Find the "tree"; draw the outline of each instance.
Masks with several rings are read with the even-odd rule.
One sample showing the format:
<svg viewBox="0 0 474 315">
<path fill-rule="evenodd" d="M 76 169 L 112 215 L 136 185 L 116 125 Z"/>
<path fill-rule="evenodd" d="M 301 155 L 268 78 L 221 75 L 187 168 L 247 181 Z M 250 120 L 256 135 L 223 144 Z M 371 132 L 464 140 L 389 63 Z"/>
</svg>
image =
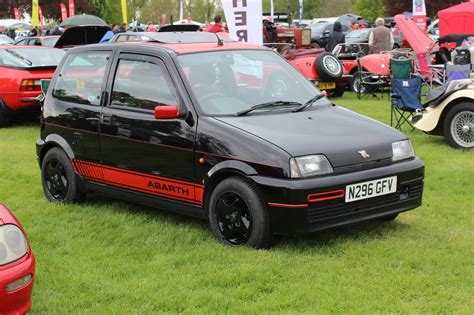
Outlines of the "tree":
<svg viewBox="0 0 474 315">
<path fill-rule="evenodd" d="M 357 0 L 352 7 L 352 12 L 361 16 L 365 19 L 370 21 L 374 21 L 377 17 L 384 17 L 386 13 L 386 8 L 383 0 Z"/>
</svg>

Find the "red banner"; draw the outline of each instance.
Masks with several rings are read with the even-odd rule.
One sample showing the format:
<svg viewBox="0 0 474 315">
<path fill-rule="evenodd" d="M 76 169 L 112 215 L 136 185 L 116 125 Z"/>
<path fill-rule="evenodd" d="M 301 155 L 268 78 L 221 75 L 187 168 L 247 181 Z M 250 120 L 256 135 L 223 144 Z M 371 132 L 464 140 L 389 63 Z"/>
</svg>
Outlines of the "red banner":
<svg viewBox="0 0 474 315">
<path fill-rule="evenodd" d="M 14 15 L 16 20 L 20 20 L 20 12 L 18 8 L 16 7 L 14 7 Z"/>
<path fill-rule="evenodd" d="M 74 0 L 69 0 L 69 16 L 74 16 L 75 14 L 75 9 Z"/>
<path fill-rule="evenodd" d="M 39 15 L 40 25 L 42 29 L 44 25 L 44 18 L 42 13 L 42 9 L 41 6 L 38 6 L 39 11 Z"/>
<path fill-rule="evenodd" d="M 64 3 L 60 3 L 61 17 L 62 21 L 64 21 L 67 17 L 68 16 L 67 13 L 66 5 Z"/>
</svg>

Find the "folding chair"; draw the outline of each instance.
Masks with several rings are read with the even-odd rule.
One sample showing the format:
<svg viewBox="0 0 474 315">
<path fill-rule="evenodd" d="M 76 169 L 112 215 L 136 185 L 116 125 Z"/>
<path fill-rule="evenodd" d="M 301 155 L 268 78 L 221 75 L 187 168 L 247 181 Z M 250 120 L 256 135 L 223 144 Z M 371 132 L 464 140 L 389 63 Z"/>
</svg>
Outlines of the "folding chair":
<svg viewBox="0 0 474 315">
<path fill-rule="evenodd" d="M 392 87 L 391 98 L 391 126 L 395 126 L 396 129 L 402 129 L 403 124 L 408 124 L 413 131 L 414 128 L 410 121 L 411 116 L 415 113 L 423 110 L 422 104 L 420 102 L 422 79 L 419 77 L 415 77 L 410 79 L 401 79 L 393 78 L 391 83 Z"/>
<path fill-rule="evenodd" d="M 377 92 L 381 92 L 381 99 L 383 97 L 384 88 L 388 87 L 387 79 L 379 75 L 375 75 L 372 73 L 363 70 L 360 59 L 357 57 L 357 74 L 358 78 L 357 95 L 359 99 L 364 98 L 362 97 L 372 96 L 380 99 L 377 95 Z"/>
<path fill-rule="evenodd" d="M 414 68 L 412 60 L 407 57 L 400 57 L 398 58 L 391 58 L 390 61 L 390 75 L 392 79 L 408 79 L 412 78 L 414 70 Z"/>
</svg>

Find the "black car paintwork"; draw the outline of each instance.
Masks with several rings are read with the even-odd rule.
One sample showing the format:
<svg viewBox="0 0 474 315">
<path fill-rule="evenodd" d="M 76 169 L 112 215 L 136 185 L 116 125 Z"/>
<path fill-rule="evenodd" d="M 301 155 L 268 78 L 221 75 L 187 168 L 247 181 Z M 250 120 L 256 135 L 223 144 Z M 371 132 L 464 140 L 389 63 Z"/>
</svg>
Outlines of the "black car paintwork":
<svg viewBox="0 0 474 315">
<path fill-rule="evenodd" d="M 67 53 L 94 50 L 113 50 L 110 66 L 120 53 L 132 53 L 156 57 L 164 61 L 179 97 L 181 118 L 169 120 L 154 120 L 153 113 L 102 106 L 83 105 L 64 102 L 53 98 L 49 89 L 42 117 L 41 138 L 37 142 L 37 151 L 40 163 L 47 150 L 55 145 L 63 148 L 77 169 L 78 177 L 85 187 L 111 196 L 204 218 L 206 202 L 212 187 L 224 176 L 237 175 L 246 176 L 257 188 L 268 205 L 275 232 L 308 232 L 408 210 L 421 205 L 421 195 L 414 199 L 402 200 L 401 184 L 405 181 L 423 181 L 423 163 L 417 159 L 395 163 L 390 162 L 391 142 L 406 139 L 401 133 L 372 120 L 338 107 L 330 106 L 317 107 L 296 113 L 259 114 L 242 117 L 209 117 L 200 115 L 196 101 L 182 77 L 182 71 L 176 66 L 175 53 L 169 49 L 150 45 L 108 45 L 74 48 Z M 308 204 L 308 194 L 344 188 L 348 184 L 393 175 L 399 176 L 399 203 L 379 206 L 375 208 L 339 216 L 330 216 L 326 221 L 308 222 L 307 217 L 310 209 L 321 204 Z M 296 180 L 289 178 L 289 157 L 317 153 L 325 153 L 335 165 L 335 174 L 328 176 Z M 104 179 L 103 174 L 108 171 L 119 172 L 117 176 L 140 176 L 148 187 L 137 188 L 124 185 L 116 185 Z M 169 185 L 168 191 L 174 183 L 193 190 L 194 200 L 157 193 L 154 185 Z M 102 95 L 101 105 L 108 105 L 113 72 L 109 68 L 108 81 Z M 371 159 L 362 164 L 357 150 L 371 148 Z M 336 167 L 354 165 L 338 173 Z M 377 147 L 377 138 L 383 139 L 384 145 Z M 347 156 L 348 146 L 356 152 Z M 340 202 L 331 200 L 321 205 Z M 53 87 L 57 76 L 52 81 Z"/>
</svg>

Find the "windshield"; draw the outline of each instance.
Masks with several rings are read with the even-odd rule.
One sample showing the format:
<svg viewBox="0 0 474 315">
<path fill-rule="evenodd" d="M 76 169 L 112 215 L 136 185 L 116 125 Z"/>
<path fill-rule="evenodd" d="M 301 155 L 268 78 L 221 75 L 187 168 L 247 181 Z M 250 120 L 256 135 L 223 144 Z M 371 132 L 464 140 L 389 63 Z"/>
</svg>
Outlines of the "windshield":
<svg viewBox="0 0 474 315">
<path fill-rule="evenodd" d="M 59 38 L 60 37 L 46 37 L 48 38 L 43 38 L 42 41 L 43 41 L 43 45 L 49 47 L 54 47 L 54 46 Z"/>
<path fill-rule="evenodd" d="M 9 44 L 13 44 L 14 42 L 11 38 L 5 35 L 0 35 L 0 45 Z"/>
<path fill-rule="evenodd" d="M 316 23 L 318 24 L 313 24 L 309 26 L 311 29 L 312 33 L 322 33 L 324 30 L 328 25 L 328 23 Z"/>
<path fill-rule="evenodd" d="M 352 31 L 346 34 L 346 39 L 349 38 L 368 38 L 369 34 L 371 31 L 371 29 L 363 29 L 365 30 L 360 30 Z"/>
<path fill-rule="evenodd" d="M 32 48 L 27 47 L 23 48 L 14 48 L 4 49 L 0 50 L 0 60 L 2 61 L 3 65 L 8 66 L 24 68 L 37 67 L 48 67 L 57 66 L 61 60 L 64 55 L 64 51 L 58 49 L 50 48 Z"/>
<path fill-rule="evenodd" d="M 208 115 L 234 115 L 257 105 L 269 103 L 268 105 L 251 112 L 255 113 L 286 110 L 292 110 L 297 106 L 305 103 L 320 93 L 315 87 L 294 68 L 274 52 L 267 50 L 234 50 L 230 51 L 208 52 L 203 53 L 182 55 L 177 58 L 184 72 L 194 94 L 198 100 L 202 111 Z M 327 104 L 326 100 L 320 99 L 313 104 L 317 105 Z"/>
</svg>

